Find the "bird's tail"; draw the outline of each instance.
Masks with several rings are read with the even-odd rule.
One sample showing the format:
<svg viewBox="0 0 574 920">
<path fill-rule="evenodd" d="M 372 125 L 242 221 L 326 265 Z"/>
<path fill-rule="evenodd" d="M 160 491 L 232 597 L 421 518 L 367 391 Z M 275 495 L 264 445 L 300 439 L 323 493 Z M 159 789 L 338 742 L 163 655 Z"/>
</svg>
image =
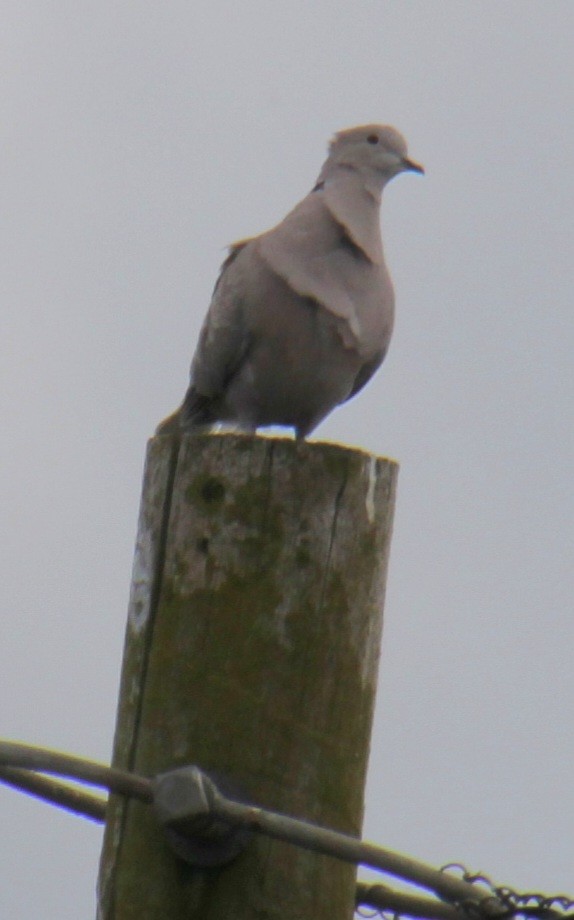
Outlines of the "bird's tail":
<svg viewBox="0 0 574 920">
<path fill-rule="evenodd" d="M 192 385 L 188 389 L 181 406 L 158 425 L 155 432 L 156 435 L 180 435 L 186 432 L 196 431 L 200 429 L 207 429 L 213 426 L 217 420 L 213 415 L 212 406 L 212 400 L 198 393 Z"/>
<path fill-rule="evenodd" d="M 181 420 L 181 409 L 178 409 L 159 423 L 155 430 L 155 436 L 174 435 L 181 435 L 182 431 Z"/>
</svg>

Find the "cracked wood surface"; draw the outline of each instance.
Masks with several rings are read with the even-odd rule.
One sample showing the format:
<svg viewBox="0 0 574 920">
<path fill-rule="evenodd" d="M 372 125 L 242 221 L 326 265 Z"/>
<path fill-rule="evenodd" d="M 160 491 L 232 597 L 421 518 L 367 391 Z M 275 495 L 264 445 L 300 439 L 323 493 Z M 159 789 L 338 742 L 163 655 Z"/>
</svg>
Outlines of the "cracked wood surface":
<svg viewBox="0 0 574 920">
<path fill-rule="evenodd" d="M 349 833 L 361 834 L 364 786 L 378 667 L 384 594 L 397 472 L 394 462 L 335 445 L 231 434 L 186 436 L 179 443 L 168 437 L 154 437 L 148 448 L 133 575 L 114 751 L 114 765 L 149 775 L 189 762 L 229 778 L 243 790 L 245 797 L 264 806 Z M 350 920 L 354 912 L 354 868 L 274 840 L 258 838 L 236 862 L 225 868 L 199 871 L 177 861 L 163 840 L 149 807 L 113 797 L 110 804 L 100 870 L 99 920 L 208 920 L 260 918 L 267 920 Z"/>
</svg>

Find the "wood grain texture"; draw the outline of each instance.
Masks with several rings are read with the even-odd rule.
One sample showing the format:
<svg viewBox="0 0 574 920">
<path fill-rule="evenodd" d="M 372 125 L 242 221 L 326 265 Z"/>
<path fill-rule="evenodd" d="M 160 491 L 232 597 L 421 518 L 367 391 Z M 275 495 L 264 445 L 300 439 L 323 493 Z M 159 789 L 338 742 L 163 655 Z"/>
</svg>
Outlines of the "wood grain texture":
<svg viewBox="0 0 574 920">
<path fill-rule="evenodd" d="M 189 762 L 234 779 L 251 800 L 270 808 L 356 835 L 361 831 L 364 786 L 378 666 L 384 593 L 397 471 L 395 463 L 335 445 L 226 434 L 185 436 L 179 445 L 170 437 L 157 437 L 149 443 L 139 522 L 114 751 L 114 765 L 149 775 Z M 111 798 L 99 877 L 99 920 L 248 920 L 350 920 L 354 912 L 354 868 L 286 844 L 259 837 L 230 867 L 199 871 L 179 862 L 169 850 L 148 806 Z"/>
</svg>

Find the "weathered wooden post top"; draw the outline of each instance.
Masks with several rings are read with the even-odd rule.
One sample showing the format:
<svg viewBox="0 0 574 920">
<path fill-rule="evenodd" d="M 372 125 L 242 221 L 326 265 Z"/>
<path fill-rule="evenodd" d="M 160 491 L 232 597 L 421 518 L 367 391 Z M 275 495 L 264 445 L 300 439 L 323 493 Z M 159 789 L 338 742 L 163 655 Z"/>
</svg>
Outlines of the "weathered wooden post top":
<svg viewBox="0 0 574 920">
<path fill-rule="evenodd" d="M 113 759 L 114 765 L 149 776 L 189 763 L 232 782 L 246 801 L 359 836 L 379 656 L 384 593 L 397 472 L 396 463 L 336 445 L 232 434 L 152 438 L 148 448 L 132 584 Z M 233 863 L 201 870 L 180 860 L 170 848 L 149 805 L 111 797 L 99 878 L 99 920 L 350 920 L 354 910 L 355 868 L 286 843 L 257 836 Z"/>
</svg>

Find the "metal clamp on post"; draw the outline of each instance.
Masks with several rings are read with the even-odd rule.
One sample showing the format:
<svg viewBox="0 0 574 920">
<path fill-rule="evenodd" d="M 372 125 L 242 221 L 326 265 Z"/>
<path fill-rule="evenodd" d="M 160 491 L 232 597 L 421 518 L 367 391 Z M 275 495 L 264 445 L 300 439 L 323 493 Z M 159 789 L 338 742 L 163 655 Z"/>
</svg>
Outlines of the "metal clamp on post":
<svg viewBox="0 0 574 920">
<path fill-rule="evenodd" d="M 153 807 L 172 849 L 184 861 L 199 868 L 210 868 L 224 865 L 232 861 L 243 852 L 254 834 L 249 829 L 233 825 L 217 816 L 214 802 L 221 794 L 217 785 L 208 775 L 195 766 L 184 766 L 159 775 L 153 781 Z"/>
</svg>

